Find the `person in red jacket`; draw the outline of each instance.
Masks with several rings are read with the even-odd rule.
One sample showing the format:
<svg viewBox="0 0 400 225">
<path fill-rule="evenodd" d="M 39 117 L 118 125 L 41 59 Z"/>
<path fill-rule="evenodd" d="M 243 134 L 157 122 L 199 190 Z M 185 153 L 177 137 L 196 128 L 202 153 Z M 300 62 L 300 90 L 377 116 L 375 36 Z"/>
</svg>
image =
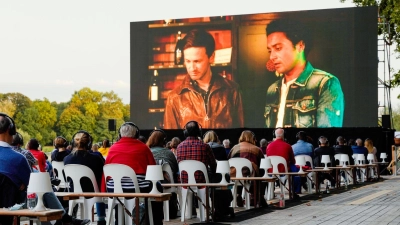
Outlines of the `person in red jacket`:
<svg viewBox="0 0 400 225">
<path fill-rule="evenodd" d="M 292 146 L 284 141 L 284 130 L 281 128 L 277 128 L 274 132 L 275 136 L 275 140 L 270 143 L 267 147 L 267 156 L 281 156 L 285 158 L 288 170 L 288 172 L 298 172 L 299 169 L 295 166 L 296 161 L 294 156 L 294 152 L 293 151 Z M 301 184 L 300 177 L 296 176 L 295 176 L 293 181 L 295 194 L 294 195 L 294 199 L 300 197 L 296 194 L 301 193 Z M 279 172 L 285 172 L 284 167 L 281 163 L 278 167 Z"/>
<path fill-rule="evenodd" d="M 156 165 L 154 157 L 148 146 L 144 143 L 138 140 L 140 130 L 133 122 L 126 122 L 118 129 L 118 141 L 110 147 L 105 163 L 105 165 L 113 163 L 123 164 L 132 168 L 135 172 L 137 176 L 140 192 L 150 192 L 152 188 L 152 182 L 145 180 L 146 171 L 148 165 Z M 153 220 L 155 225 L 159 224 L 163 224 L 163 202 L 152 202 Z M 136 188 L 130 178 L 122 179 L 122 184 L 124 192 L 135 192 L 135 188 Z M 102 182 L 101 192 L 113 192 L 114 188 L 114 182 L 110 177 L 106 183 Z M 160 192 L 163 192 L 161 184 L 157 187 Z"/>
<path fill-rule="evenodd" d="M 37 170 L 41 172 L 46 172 L 46 158 L 45 154 L 41 151 L 39 149 L 39 143 L 37 139 L 30 139 L 27 146 L 28 149 L 32 154 L 38 161 L 38 166 L 33 166 L 33 169 Z"/>
</svg>

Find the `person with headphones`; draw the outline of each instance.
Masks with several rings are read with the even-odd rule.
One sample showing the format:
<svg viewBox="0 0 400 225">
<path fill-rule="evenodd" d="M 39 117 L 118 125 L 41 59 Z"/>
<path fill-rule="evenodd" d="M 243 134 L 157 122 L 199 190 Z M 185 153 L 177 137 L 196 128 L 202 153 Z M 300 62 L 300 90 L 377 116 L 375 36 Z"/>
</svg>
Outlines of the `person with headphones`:
<svg viewBox="0 0 400 225">
<path fill-rule="evenodd" d="M 312 159 L 313 157 L 313 150 L 314 148 L 312 144 L 306 141 L 308 140 L 306 132 L 302 131 L 299 131 L 296 135 L 297 142 L 293 145 L 292 144 L 293 153 L 294 151 L 294 156 L 301 155 L 307 155 L 311 156 Z"/>
<path fill-rule="evenodd" d="M 260 176 L 259 166 L 262 158 L 265 158 L 261 150 L 256 144 L 256 136 L 252 131 L 248 130 L 244 130 L 241 134 L 239 138 L 239 143 L 233 146 L 229 154 L 228 155 L 228 159 L 232 158 L 239 157 L 245 158 L 251 161 L 253 169 L 253 173 L 251 175 L 249 169 L 243 169 L 242 172 L 244 177 L 248 176 L 255 177 Z M 240 194 L 236 195 L 238 196 L 232 196 L 237 198 L 237 203 L 241 208 L 243 201 Z M 236 170 L 232 167 L 230 173 L 231 177 L 236 177 Z M 243 193 L 239 188 L 237 193 Z M 251 184 L 251 189 L 253 190 L 254 186 Z M 250 203 L 253 204 L 254 200 L 251 200 Z M 252 195 L 251 198 L 258 198 Z M 257 185 L 258 187 L 261 185 Z M 256 192 L 257 194 L 260 192 Z M 250 192 L 253 193 L 253 191 Z M 256 182 L 259 183 L 261 182 Z"/>
<path fill-rule="evenodd" d="M 106 140 L 103 140 L 102 145 L 98 150 L 103 156 L 103 157 L 107 157 L 108 153 L 109 150 L 111 145 L 110 146 L 110 141 L 108 139 L 104 139 Z"/>
<path fill-rule="evenodd" d="M 59 136 L 55 138 L 53 143 L 55 148 L 52 152 L 51 155 L 51 161 L 63 161 L 65 157 L 71 153 L 71 150 L 68 150 L 67 147 L 69 144 L 67 140 L 63 137 L 61 136 Z"/>
<path fill-rule="evenodd" d="M 93 172 L 100 190 L 100 185 L 103 183 L 102 180 L 104 162 L 98 155 L 90 154 L 88 150 L 91 148 L 92 142 L 92 137 L 86 130 L 80 130 L 74 134 L 71 142 L 73 147 L 73 151 L 63 159 L 65 165 L 72 164 L 78 164 L 86 166 L 90 168 Z M 104 203 L 96 203 L 96 208 L 97 212 L 98 220 L 97 224 L 101 225 L 106 224 L 105 217 L 106 216 Z M 86 179 L 81 180 L 83 192 L 89 192 L 93 191 L 93 187 L 91 181 Z M 71 187 L 73 190 L 73 185 Z"/>
<path fill-rule="evenodd" d="M 6 207 L 10 207 L 17 203 L 21 203 L 21 191 L 25 191 L 27 186 L 28 186 L 31 169 L 25 157 L 13 150 L 10 144 L 12 143 L 13 137 L 16 133 L 16 129 L 15 124 L 11 117 L 3 113 L 0 113 L 0 197 L 0 208 Z M 13 216 L 0 216 L 0 224 L 13 224 Z"/>
<path fill-rule="evenodd" d="M 153 155 L 156 162 L 162 162 L 157 164 L 163 165 L 161 164 L 165 163 L 169 164 L 174 175 L 173 179 L 176 184 L 177 180 L 177 176 L 179 172 L 179 169 L 177 160 L 173 152 L 167 148 L 165 146 L 166 141 L 167 137 L 165 132 L 164 131 L 160 129 L 156 129 L 151 132 L 146 144 L 150 149 Z"/>
<path fill-rule="evenodd" d="M 213 153 L 209 145 L 204 143 L 201 139 L 199 139 L 202 135 L 201 125 L 196 121 L 188 121 L 184 127 L 183 133 L 186 139 L 179 144 L 177 148 L 177 159 L 178 163 L 184 160 L 196 160 L 204 163 L 208 171 L 209 180 L 212 180 L 215 173 L 217 164 Z M 206 183 L 203 173 L 199 172 L 195 172 L 195 179 L 197 183 Z M 181 183 L 188 183 L 188 175 L 184 170 L 180 175 Z M 196 210 L 192 210 L 192 216 L 195 216 Z M 195 207 L 193 206 L 187 206 L 190 207 Z M 197 202 L 196 200 L 192 202 Z"/>
<path fill-rule="evenodd" d="M 297 172 L 299 169 L 295 166 L 296 162 L 293 151 L 292 146 L 284 141 L 284 132 L 285 134 L 284 129 L 280 128 L 278 128 L 274 130 L 273 135 L 275 138 L 267 147 L 267 156 L 280 156 L 284 158 L 285 158 L 288 170 L 288 172 Z M 301 182 L 299 178 L 294 177 L 294 198 L 298 198 L 300 197 L 296 194 L 301 192 Z M 278 171 L 281 172 L 285 172 L 285 169 L 283 165 L 279 164 L 278 167 Z"/>
<path fill-rule="evenodd" d="M 323 136 L 322 136 L 318 138 L 319 143 L 319 147 L 317 147 L 314 151 L 314 163 L 315 167 L 318 167 L 325 166 L 321 163 L 322 155 L 329 155 L 331 160 L 331 164 L 327 166 L 335 166 L 335 157 L 334 159 L 335 152 L 333 148 L 329 146 L 329 143 L 327 138 Z M 331 174 L 325 173 L 320 173 L 321 179 L 318 180 L 323 181 L 324 179 L 328 179 L 331 183 L 331 187 L 335 187 L 335 181 L 334 176 L 335 178 L 335 172 L 331 172 Z"/>
<path fill-rule="evenodd" d="M 23 146 L 23 138 L 21 134 L 17 132 L 16 133 L 13 137 L 11 145 L 13 150 L 20 153 L 25 156 L 25 157 L 28 161 L 29 164 L 32 169 L 34 165 L 35 166 L 38 165 L 38 161 L 33 155 L 30 151 L 24 149 L 20 146 Z"/>
<path fill-rule="evenodd" d="M 224 146 L 221 145 L 218 137 L 215 131 L 211 130 L 205 133 L 203 137 L 203 142 L 208 144 L 211 148 L 213 152 L 216 159 L 217 160 L 227 160 L 226 150 L 225 150 Z"/>
<path fill-rule="evenodd" d="M 135 193 L 135 188 L 139 188 L 141 192 L 147 193 L 151 191 L 152 187 L 152 181 L 145 180 L 147 167 L 149 165 L 156 165 L 156 162 L 152 153 L 148 146 L 139 140 L 140 132 L 139 128 L 132 122 L 124 122 L 118 130 L 118 141 L 111 146 L 108 152 L 108 155 L 106 159 L 105 164 L 117 163 L 126 165 L 132 168 L 135 172 L 137 176 L 139 187 L 135 187 L 130 178 L 123 179 L 122 182 L 124 192 Z M 158 225 L 163 223 L 163 202 L 152 202 L 153 220 L 154 224 Z M 114 183 L 111 177 L 106 183 L 102 181 L 101 192 L 113 192 L 114 188 Z M 161 184 L 157 182 L 157 189 L 161 192 L 163 192 Z M 145 202 L 146 206 L 148 203 L 146 200 Z M 117 211 L 114 215 L 118 215 Z M 120 211 L 120 208 L 115 209 Z"/>
<path fill-rule="evenodd" d="M 23 145 L 22 136 L 17 138 L 15 136 L 17 135 L 15 123 L 11 117 L 3 113 L 0 113 L 0 208 L 7 207 L 7 208 L 19 203 L 26 201 L 26 192 L 32 170 L 28 163 L 27 159 L 21 154 L 13 150 L 10 145 L 11 143 Z M 90 223 L 90 220 L 85 219 L 85 220 L 76 219 L 67 214 L 65 210 L 53 192 L 48 192 L 43 195 L 43 201 L 46 207 L 53 209 L 59 209 L 63 210 L 63 215 L 61 219 L 56 222 L 56 224 L 63 224 L 84 225 Z M 13 216 L 0 216 L 0 224 L 13 224 Z M 42 224 L 49 224 L 51 223 L 42 222 Z"/>
<path fill-rule="evenodd" d="M 173 177 L 168 177 L 168 173 L 164 172 L 164 180 L 161 182 L 167 183 L 171 183 L 171 179 L 174 183 L 178 183 L 178 179 L 179 168 L 177 160 L 174 153 L 169 149 L 165 147 L 166 143 L 167 137 L 166 133 L 161 129 L 154 129 L 150 134 L 146 144 L 150 149 L 153 155 L 155 160 L 158 165 L 162 165 L 166 163 L 170 165 Z M 178 202 L 176 193 L 172 193 L 172 195 L 169 201 L 169 217 L 172 219 L 176 219 L 178 212 L 178 207 L 179 203 Z"/>
</svg>

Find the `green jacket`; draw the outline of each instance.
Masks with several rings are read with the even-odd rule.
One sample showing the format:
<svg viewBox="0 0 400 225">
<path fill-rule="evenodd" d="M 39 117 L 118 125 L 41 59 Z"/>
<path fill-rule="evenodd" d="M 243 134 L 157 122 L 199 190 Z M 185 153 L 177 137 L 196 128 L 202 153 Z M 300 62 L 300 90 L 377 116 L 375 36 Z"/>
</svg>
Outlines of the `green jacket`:
<svg viewBox="0 0 400 225">
<path fill-rule="evenodd" d="M 287 97 L 284 118 L 283 127 L 342 127 L 343 123 L 344 107 L 345 104 L 344 97 L 339 80 L 333 75 L 321 70 L 314 69 L 311 63 L 307 62 L 305 69 L 290 87 Z M 282 82 L 282 78 L 272 84 L 268 89 L 265 110 L 265 126 L 269 128 L 276 126 L 277 120 L 277 115 L 279 107 Z"/>
</svg>

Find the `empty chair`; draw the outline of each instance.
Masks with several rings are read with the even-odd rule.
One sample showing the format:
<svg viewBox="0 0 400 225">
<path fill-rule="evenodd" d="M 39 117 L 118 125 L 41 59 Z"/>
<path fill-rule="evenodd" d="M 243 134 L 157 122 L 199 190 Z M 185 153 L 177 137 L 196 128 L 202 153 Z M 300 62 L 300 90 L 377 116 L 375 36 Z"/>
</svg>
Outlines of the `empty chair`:
<svg viewBox="0 0 400 225">
<path fill-rule="evenodd" d="M 94 192 L 99 192 L 98 185 L 94 174 L 92 170 L 88 167 L 84 165 L 76 164 L 67 164 L 64 168 L 66 179 L 70 178 L 72 180 L 73 184 L 74 193 L 84 193 L 80 182 L 81 178 L 86 177 L 90 179 L 93 186 Z M 89 198 L 82 197 L 77 200 L 69 200 L 69 210 L 68 214 L 72 215 L 72 210 L 76 204 L 82 204 L 81 211 L 81 218 L 92 218 L 92 209 L 95 203 L 102 202 L 102 198 L 97 197 Z"/>
<path fill-rule="evenodd" d="M 197 183 L 194 175 L 196 171 L 201 171 L 204 175 L 206 183 L 209 183 L 209 177 L 208 179 L 207 169 L 204 163 L 196 160 L 183 160 L 179 162 L 179 170 L 181 175 L 184 170 L 188 176 L 188 184 L 192 184 Z M 185 218 L 186 206 L 189 216 L 193 215 L 192 214 L 192 192 L 186 188 L 182 188 L 181 191 L 181 222 L 184 222 Z M 196 191 L 198 196 L 204 204 L 209 196 L 206 196 L 206 188 L 198 189 L 195 185 L 190 188 L 194 191 Z M 200 221 L 206 221 L 205 215 L 205 209 L 203 205 L 199 201 Z"/>
<path fill-rule="evenodd" d="M 235 167 L 236 171 L 235 177 L 238 178 L 243 177 L 242 170 L 245 167 L 249 168 L 250 172 L 251 175 L 253 171 L 253 170 L 251 161 L 245 158 L 232 158 L 228 159 L 230 167 Z M 232 207 L 236 207 L 237 202 L 236 201 L 237 191 L 237 187 L 240 186 L 244 185 L 242 192 L 245 195 L 244 197 L 246 205 L 246 209 L 250 209 L 250 193 L 245 190 L 246 189 L 250 191 L 250 186 L 251 186 L 250 182 L 245 182 L 243 179 L 242 181 L 236 180 L 233 188 L 232 191 L 233 196 Z M 243 194 L 242 195 L 243 198 Z"/>
</svg>

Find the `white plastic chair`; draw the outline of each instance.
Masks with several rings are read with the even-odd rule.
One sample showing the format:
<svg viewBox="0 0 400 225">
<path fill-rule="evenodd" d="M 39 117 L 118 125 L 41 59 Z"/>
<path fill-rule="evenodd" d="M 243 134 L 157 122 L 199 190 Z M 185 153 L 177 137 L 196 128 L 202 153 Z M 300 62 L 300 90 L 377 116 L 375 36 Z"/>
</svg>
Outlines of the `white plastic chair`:
<svg viewBox="0 0 400 225">
<path fill-rule="evenodd" d="M 60 184 L 57 186 L 57 190 L 59 190 L 61 188 L 66 189 L 69 193 L 69 184 L 67 181 L 65 176 L 64 175 L 64 162 L 60 161 L 52 161 L 51 163 L 53 167 L 53 173 L 57 178 L 61 180 Z"/>
<path fill-rule="evenodd" d="M 268 177 L 268 169 L 272 169 L 271 159 L 265 156 L 265 157 L 266 158 L 262 159 L 261 158 L 260 169 L 264 169 L 265 172 L 264 177 Z M 265 190 L 264 198 L 268 201 L 273 199 L 274 197 L 274 192 L 272 190 L 272 186 L 274 185 L 275 181 L 271 181 L 273 182 L 268 182 L 268 186 Z M 265 162 L 264 164 L 263 161 L 263 160 L 268 160 L 269 162 L 270 163 Z"/>
<path fill-rule="evenodd" d="M 93 186 L 94 192 L 99 192 L 98 185 L 94 174 L 92 170 L 88 167 L 84 165 L 76 164 L 67 164 L 64 168 L 66 179 L 71 178 L 73 185 L 74 193 L 83 193 L 82 187 L 80 183 L 81 178 L 86 177 L 91 180 Z M 76 204 L 82 204 L 81 211 L 81 218 L 92 218 L 92 209 L 95 203 L 99 202 L 103 202 L 101 197 L 97 197 L 89 198 L 81 197 L 76 200 L 69 200 L 69 210 L 68 214 L 72 216 L 72 210 Z"/>
<path fill-rule="evenodd" d="M 311 194 L 312 192 L 312 182 L 314 179 L 314 172 L 311 172 L 307 174 L 307 179 L 308 193 Z M 309 162 L 311 166 L 311 168 L 315 169 L 314 168 L 314 166 L 313 161 L 311 157 L 312 156 L 306 155 L 297 155 L 296 157 L 295 155 L 296 162 L 298 161 L 297 158 L 300 157 L 304 157 L 307 164 L 307 162 Z"/>
<path fill-rule="evenodd" d="M 284 167 L 286 173 L 288 172 L 288 168 L 287 164 L 286 159 L 281 156 L 269 156 L 267 157 L 271 159 L 271 163 L 273 167 L 272 169 L 272 173 L 279 173 L 278 166 L 280 164 L 282 164 Z M 280 183 L 281 194 L 283 194 L 284 196 L 282 197 L 285 197 L 285 195 L 284 185 L 287 179 L 287 176 L 285 175 L 283 176 L 279 176 L 279 177 L 281 184 Z M 268 188 L 272 189 L 272 185 Z"/>
<path fill-rule="evenodd" d="M 236 197 L 237 195 L 237 187 L 245 185 L 244 186 L 242 190 L 242 197 L 244 197 L 246 205 L 246 209 L 250 209 L 250 193 L 245 190 L 246 189 L 250 191 L 251 182 L 245 182 L 244 180 L 238 181 L 240 180 L 236 180 L 234 185 L 232 189 L 233 199 L 233 200 L 231 204 L 232 207 L 237 207 Z M 240 158 L 232 158 L 228 159 L 230 167 L 234 167 L 236 169 L 236 173 L 235 178 L 239 178 L 243 177 L 242 170 L 244 167 L 248 167 L 250 171 L 250 174 L 252 174 L 253 170 L 251 161 L 246 158 L 242 158 L 238 157 Z"/>
<path fill-rule="evenodd" d="M 169 163 L 164 163 L 162 166 L 162 170 L 168 174 L 169 175 L 171 184 L 175 183 L 174 182 L 173 177 L 173 173 Z M 169 189 L 164 188 L 163 192 L 166 193 L 176 193 L 177 195 L 178 201 L 180 204 L 181 200 L 181 195 L 178 188 L 174 187 L 167 188 Z M 164 221 L 169 221 L 169 200 L 163 202 L 164 206 Z"/>
<path fill-rule="evenodd" d="M 201 171 L 204 175 L 206 183 L 209 183 L 208 173 L 205 164 L 199 161 L 195 160 L 184 160 L 179 162 L 179 170 L 181 175 L 183 171 L 186 171 L 188 178 L 188 183 L 197 183 L 194 175 L 196 171 Z M 185 213 L 186 211 L 191 218 L 192 212 L 192 193 L 189 189 L 182 188 L 181 191 L 181 222 L 185 222 Z M 192 190 L 197 192 L 197 194 L 200 199 L 204 204 L 209 196 L 206 196 L 206 188 L 199 189 L 196 187 L 191 187 Z M 203 205 L 199 202 L 200 220 L 205 222 L 206 218 L 205 209 Z M 187 206 L 187 211 L 186 209 Z"/>
<path fill-rule="evenodd" d="M 135 193 L 140 193 L 139 185 L 135 171 L 130 167 L 126 165 L 122 164 L 118 164 L 106 164 L 103 168 L 105 181 L 106 183 L 108 177 L 112 178 L 114 183 L 114 193 L 123 193 L 122 184 L 121 182 L 123 177 L 127 177 L 131 179 L 135 187 Z M 108 201 L 107 224 L 111 224 L 113 221 L 113 209 L 116 205 L 120 205 L 116 198 L 109 198 Z M 126 208 L 130 210 L 134 208 L 135 204 L 136 198 L 133 199 L 119 198 L 124 204 Z M 120 210 L 118 210 L 118 221 L 123 221 L 124 210 L 120 206 Z M 127 225 L 132 225 L 132 219 L 126 214 L 124 218 Z M 149 216 L 149 219 L 152 220 L 152 217 Z M 151 211 L 151 207 L 149 207 L 149 211 Z"/>
</svg>

